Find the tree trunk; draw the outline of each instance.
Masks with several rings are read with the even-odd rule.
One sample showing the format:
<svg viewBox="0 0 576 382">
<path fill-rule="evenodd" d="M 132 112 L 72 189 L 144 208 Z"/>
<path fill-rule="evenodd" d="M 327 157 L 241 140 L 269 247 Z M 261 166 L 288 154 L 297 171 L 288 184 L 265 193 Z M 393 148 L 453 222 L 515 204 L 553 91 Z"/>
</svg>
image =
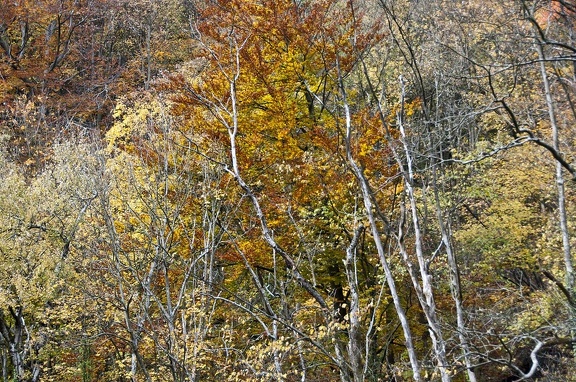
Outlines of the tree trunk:
<svg viewBox="0 0 576 382">
<path fill-rule="evenodd" d="M 563 246 L 563 253 L 566 276 L 565 274 L 566 287 L 569 292 L 572 299 L 574 299 L 574 269 L 571 255 L 570 236 L 567 219 L 563 167 L 561 163 L 557 160 L 555 173 L 557 189 L 558 213 Z M 540 70 L 543 83 L 546 102 L 549 117 L 554 150 L 560 154 L 559 128 L 557 124 L 550 84 L 547 74 L 545 62 L 546 58 L 543 48 L 542 43 L 538 38 L 538 34 L 535 33 L 536 42 L 535 47 L 538 53 L 540 64 Z"/>
<path fill-rule="evenodd" d="M 342 76 L 339 72 L 339 86 L 344 110 L 346 134 L 345 138 L 347 159 L 360 186 L 366 214 L 369 222 L 380 262 L 384 270 L 387 284 L 390 290 L 394 305 L 404 333 L 405 343 L 409 358 L 413 374 L 413 379 L 418 382 L 422 380 L 421 371 L 413 341 L 409 322 L 403 307 L 402 306 L 393 275 L 386 258 L 386 253 L 381 238 L 376 218 L 373 212 L 374 208 L 372 200 L 372 191 L 368 181 L 363 172 L 356 162 L 353 156 L 351 147 L 352 125 L 350 110 L 347 99 L 347 95 Z"/>
<path fill-rule="evenodd" d="M 428 325 L 439 369 L 442 377 L 442 381 L 447 382 L 451 380 L 447 369 L 446 346 L 439 320 L 436 313 L 436 307 L 432 283 L 432 276 L 429 272 L 429 265 L 425 257 L 423 247 L 423 239 L 420 218 L 418 214 L 417 201 L 413 186 L 414 178 L 413 159 L 411 149 L 408 144 L 404 126 L 404 108 L 405 92 L 404 83 L 401 77 L 400 81 L 401 89 L 401 108 L 397 116 L 397 122 L 400 132 L 400 139 L 403 149 L 406 163 L 404 164 L 396 150 L 393 148 L 398 165 L 403 176 L 405 189 L 408 200 L 414 234 L 415 253 L 418 264 L 420 276 L 419 280 L 411 260 L 404 245 L 403 224 L 400 224 L 400 232 L 398 236 L 398 242 L 401 253 L 408 268 L 417 295 Z"/>
<path fill-rule="evenodd" d="M 7 349 L 6 350 L 13 366 L 13 375 L 16 382 L 36 382 L 39 378 L 41 370 L 40 366 L 36 362 L 31 362 L 29 367 L 26 366 L 29 351 L 28 347 L 29 337 L 22 311 L 22 307 L 15 308 L 9 307 L 9 311 L 14 321 L 13 327 L 10 327 L 6 319 L 4 311 L 0 307 L 0 335 Z M 6 358 L 3 361 L 3 372 L 6 377 L 7 371 Z M 26 378 L 26 371 L 30 371 L 30 376 Z"/>
<path fill-rule="evenodd" d="M 437 176 L 437 171 L 435 165 L 433 165 L 433 185 L 437 217 L 442 239 L 443 245 L 446 251 L 448 263 L 450 270 L 450 288 L 453 299 L 455 303 L 458 336 L 466 367 L 469 382 L 476 382 L 476 376 L 473 369 L 470 348 L 467 337 L 467 330 L 465 325 L 464 310 L 462 299 L 462 295 L 459 270 L 457 261 L 451 241 L 450 223 L 445 224 L 440 203 Z"/>
</svg>

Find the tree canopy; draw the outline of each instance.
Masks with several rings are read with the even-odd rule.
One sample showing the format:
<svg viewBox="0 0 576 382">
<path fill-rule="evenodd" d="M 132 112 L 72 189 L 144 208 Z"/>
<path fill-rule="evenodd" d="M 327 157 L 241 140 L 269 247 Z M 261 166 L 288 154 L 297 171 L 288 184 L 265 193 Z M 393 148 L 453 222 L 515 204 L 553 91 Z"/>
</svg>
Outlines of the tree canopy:
<svg viewBox="0 0 576 382">
<path fill-rule="evenodd" d="M 569 381 L 575 373 L 576 285 L 573 261 L 576 169 L 575 44 L 576 3 L 565 0 L 446 1 L 372 0 L 327 1 L 323 0 L 125 0 L 7 2 L 0 15 L 0 347 L 3 381 L 390 381 Z"/>
</svg>

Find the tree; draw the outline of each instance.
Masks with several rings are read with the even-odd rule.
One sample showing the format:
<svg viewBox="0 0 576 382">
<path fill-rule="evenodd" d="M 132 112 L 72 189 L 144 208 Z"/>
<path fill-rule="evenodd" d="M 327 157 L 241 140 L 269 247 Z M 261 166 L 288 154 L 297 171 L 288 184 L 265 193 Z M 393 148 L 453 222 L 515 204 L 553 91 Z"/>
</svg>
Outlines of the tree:
<svg viewBox="0 0 576 382">
<path fill-rule="evenodd" d="M 502 380 L 558 379 L 572 374 L 574 341 L 571 231 L 574 195 L 566 176 L 573 177 L 573 5 L 567 1 L 466 2 L 385 0 L 309 1 L 102 1 L 11 3 L 0 17 L 0 92 L 5 108 L 1 117 L 7 149 L 1 163 L 0 248 L 7 261 L 0 266 L 0 345 L 4 380 L 160 381 L 241 380 L 307 381 Z"/>
<path fill-rule="evenodd" d="M 3 159 L 3 197 L 1 207 L 4 228 L 1 239 L 1 248 L 5 261 L 2 267 L 2 305 L 0 317 L 0 327 L 4 357 L 3 372 L 4 377 L 10 374 L 18 381 L 38 381 L 41 374 L 48 375 L 52 372 L 47 364 L 51 345 L 61 332 L 68 330 L 65 326 L 69 321 L 60 321 L 67 313 L 76 314 L 68 305 L 70 296 L 66 293 L 75 279 L 75 272 L 70 263 L 75 255 L 76 235 L 86 213 L 95 197 L 91 193 L 89 177 L 75 171 L 70 171 L 78 157 L 70 157 L 66 146 L 56 149 L 55 162 L 29 184 L 21 169 Z M 53 308 L 57 306 L 64 310 L 58 313 Z M 78 145 L 78 153 L 86 148 Z"/>
</svg>

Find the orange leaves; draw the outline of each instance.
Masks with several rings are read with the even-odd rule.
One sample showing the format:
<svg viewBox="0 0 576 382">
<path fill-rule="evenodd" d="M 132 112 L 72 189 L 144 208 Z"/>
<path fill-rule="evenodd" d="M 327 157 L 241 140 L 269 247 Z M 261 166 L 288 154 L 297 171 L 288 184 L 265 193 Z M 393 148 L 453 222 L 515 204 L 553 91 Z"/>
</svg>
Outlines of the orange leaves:
<svg viewBox="0 0 576 382">
<path fill-rule="evenodd" d="M 575 18 L 576 10 L 574 1 L 570 0 L 551 0 L 548 6 L 544 6 L 536 10 L 535 17 L 536 21 L 542 29 L 547 29 L 553 22 L 570 22 L 569 20 Z"/>
</svg>

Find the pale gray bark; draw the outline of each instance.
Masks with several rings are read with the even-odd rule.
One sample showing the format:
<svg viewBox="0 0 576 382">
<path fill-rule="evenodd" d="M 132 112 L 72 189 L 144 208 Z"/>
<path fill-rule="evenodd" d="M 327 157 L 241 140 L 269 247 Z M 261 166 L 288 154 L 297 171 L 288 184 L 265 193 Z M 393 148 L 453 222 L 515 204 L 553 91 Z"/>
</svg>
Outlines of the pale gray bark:
<svg viewBox="0 0 576 382">
<path fill-rule="evenodd" d="M 462 292 L 458 265 L 451 239 L 451 231 L 449 222 L 445 222 L 443 217 L 442 212 L 437 181 L 437 170 L 433 166 L 433 185 L 437 217 L 442 239 L 443 245 L 446 251 L 448 263 L 450 270 L 450 290 L 455 304 L 456 312 L 456 317 L 458 336 L 465 364 L 469 382 L 476 382 L 477 380 L 473 367 L 471 351 L 467 336 L 467 329 L 465 323 L 465 313 L 462 298 Z"/>
<path fill-rule="evenodd" d="M 38 363 L 29 360 L 30 352 L 30 336 L 24 319 L 22 307 L 13 308 L 9 306 L 8 310 L 13 322 L 12 325 L 9 324 L 3 309 L 0 307 L 0 342 L 3 342 L 11 361 L 13 369 L 13 375 L 16 382 L 36 382 L 39 380 L 41 369 Z M 26 377 L 28 371 L 30 376 Z"/>
<path fill-rule="evenodd" d="M 353 156 L 351 147 L 352 135 L 353 130 L 349 105 L 348 106 L 347 93 L 342 76 L 339 72 L 339 85 L 342 104 L 344 111 L 346 135 L 346 152 L 347 158 L 352 170 L 358 181 L 361 189 L 363 202 L 372 233 L 374 243 L 376 247 L 380 262 L 384 270 L 387 284 L 390 290 L 396 312 L 400 321 L 404 335 L 405 343 L 413 373 L 413 377 L 415 381 L 422 381 L 421 370 L 413 341 L 410 325 L 404 309 L 401 304 L 394 278 L 386 257 L 386 252 L 384 248 L 378 226 L 377 219 L 373 212 L 375 207 L 372 200 L 372 192 L 371 187 L 362 170 L 355 160 Z"/>
<path fill-rule="evenodd" d="M 573 262 L 571 254 L 570 235 L 567 218 L 564 180 L 562 164 L 556 160 L 556 169 L 555 174 L 557 190 L 558 211 L 558 215 L 563 246 L 563 256 L 564 258 L 566 287 L 573 298 L 574 295 L 574 271 Z M 559 130 L 557 122 L 550 84 L 546 69 L 546 57 L 541 42 L 537 41 L 535 47 L 538 53 L 540 64 L 540 70 L 542 78 L 551 131 L 554 151 L 561 153 L 560 147 Z"/>
<path fill-rule="evenodd" d="M 404 82 L 401 77 L 400 81 L 401 91 L 401 108 L 397 116 L 397 122 L 400 133 L 400 139 L 405 157 L 405 164 L 397 153 L 396 156 L 398 165 L 404 178 L 404 185 L 409 205 L 414 236 L 415 251 L 420 277 L 419 281 L 413 269 L 414 267 L 403 241 L 404 234 L 400 231 L 398 243 L 401 253 L 409 269 L 413 284 L 428 324 L 430 336 L 432 340 L 442 381 L 447 382 L 451 380 L 447 367 L 446 346 L 439 320 L 436 313 L 436 307 L 432 283 L 432 276 L 429 271 L 429 265 L 424 253 L 422 231 L 417 205 L 417 198 L 413 189 L 414 177 L 412 150 L 408 143 L 404 125 L 404 105 L 405 93 Z M 399 229 L 403 229 L 401 224 Z"/>
<path fill-rule="evenodd" d="M 345 266 L 346 275 L 348 280 L 348 285 L 350 289 L 348 314 L 349 318 L 348 339 L 348 355 L 351 371 L 353 376 L 354 382 L 363 382 L 365 377 L 365 372 L 363 368 L 363 363 L 367 361 L 362 359 L 362 352 L 360 332 L 361 327 L 360 314 L 360 306 L 358 282 L 356 264 L 356 252 L 359 238 L 365 228 L 360 225 L 356 230 L 351 242 L 346 251 Z"/>
</svg>

